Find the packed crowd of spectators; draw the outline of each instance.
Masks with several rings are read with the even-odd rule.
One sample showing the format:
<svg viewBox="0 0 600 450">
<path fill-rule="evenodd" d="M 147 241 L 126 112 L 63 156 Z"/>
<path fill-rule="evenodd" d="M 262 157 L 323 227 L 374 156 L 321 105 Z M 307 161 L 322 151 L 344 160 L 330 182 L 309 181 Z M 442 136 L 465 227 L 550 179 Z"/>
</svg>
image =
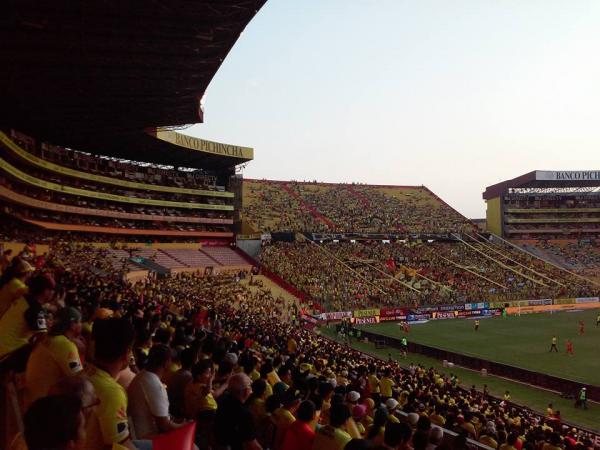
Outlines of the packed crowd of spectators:
<svg viewBox="0 0 600 450">
<path fill-rule="evenodd" d="M 255 285 L 246 275 L 203 277 L 187 274 L 130 285 L 114 274 L 100 276 L 87 270 L 82 263 L 98 257 L 92 249 L 56 242 L 52 253 L 37 270 L 32 267 L 34 252 L 29 248 L 4 267 L 0 282 L 0 345 L 1 371 L 5 378 L 21 372 L 25 431 L 16 437 L 11 448 L 47 449 L 88 448 L 149 449 L 160 436 L 170 436 L 196 422 L 196 445 L 202 449 L 351 449 L 360 448 L 433 450 L 464 449 L 468 438 L 502 450 L 592 449 L 591 435 L 564 425 L 554 416 L 548 418 L 479 391 L 462 389 L 457 378 L 415 365 L 403 370 L 396 362 L 373 359 L 300 326 L 294 305 Z M 442 427 L 459 433 L 454 439 L 444 435 Z"/>
<path fill-rule="evenodd" d="M 44 244 L 48 244 L 58 240 L 78 242 L 86 242 L 107 243 L 118 246 L 122 239 L 122 235 L 105 233 L 94 233 L 73 231 L 42 229 L 35 225 L 17 220 L 14 215 L 5 213 L 6 205 L 0 209 L 0 241 L 33 242 Z M 159 242 L 163 243 L 176 242 L 180 243 L 189 242 L 198 242 L 198 237 L 174 236 L 161 236 L 133 235 L 127 235 L 127 242 L 140 243 L 148 243 Z"/>
<path fill-rule="evenodd" d="M 516 193 L 508 194 L 505 200 L 507 208 L 528 209 L 538 209 L 542 208 L 555 209 L 561 209 L 566 210 L 576 208 L 600 208 L 600 192 L 595 192 L 568 193 L 549 193 L 545 194 L 535 193 Z"/>
<path fill-rule="evenodd" d="M 261 263 L 329 310 L 348 310 L 384 306 L 419 306 L 437 304 L 470 303 L 489 301 L 522 300 L 597 295 L 600 290 L 597 286 L 550 265 L 539 259 L 512 247 L 473 240 L 469 242 L 438 241 L 434 242 L 411 241 L 384 243 L 380 241 L 334 242 L 319 244 L 307 242 L 286 243 L 278 242 L 264 248 L 261 255 Z"/>
<path fill-rule="evenodd" d="M 152 164 L 121 160 L 116 158 L 94 155 L 44 143 L 36 144 L 34 140 L 18 133 L 16 133 L 10 138 L 22 148 L 43 159 L 61 166 L 105 176 L 148 184 L 161 185 L 194 189 L 225 190 L 223 186 L 217 186 L 217 177 L 208 171 L 200 169 L 191 169 L 169 168 Z"/>
<path fill-rule="evenodd" d="M 474 229 L 470 222 L 447 205 L 443 203 L 423 187 L 402 188 L 384 187 L 356 184 L 332 184 L 300 183 L 294 182 L 289 185 L 295 192 L 335 224 L 335 231 L 344 232 L 390 232 L 439 233 L 460 232 Z"/>
<path fill-rule="evenodd" d="M 439 199 L 424 187 L 390 187 L 355 184 L 335 184 L 296 182 L 283 182 L 246 180 L 244 184 L 244 217 L 257 229 L 263 231 L 279 231 L 284 230 L 318 232 L 412 233 L 465 233 L 472 232 L 474 228 L 473 224 Z"/>
<path fill-rule="evenodd" d="M 596 223 L 600 218 L 600 192 L 578 192 L 580 193 L 534 194 L 509 194 L 505 199 L 505 211 L 506 231 L 513 239 L 554 239 L 558 240 L 571 239 L 580 239 L 597 236 L 600 229 L 600 224 Z"/>
<path fill-rule="evenodd" d="M 232 213 L 227 211 L 196 209 L 182 209 L 159 206 L 153 206 L 131 203 L 125 203 L 68 194 L 43 189 L 8 178 L 0 174 L 0 186 L 4 187 L 18 194 L 38 200 L 58 205 L 62 205 L 93 209 L 103 211 L 141 215 L 163 216 L 172 219 L 181 219 L 178 221 L 184 221 L 190 218 L 231 219 Z"/>
<path fill-rule="evenodd" d="M 585 272 L 589 270 L 596 270 L 600 269 L 600 242 L 596 239 L 584 239 L 577 241 L 573 241 L 565 240 L 561 241 L 539 240 L 534 242 L 530 241 L 524 245 L 533 246 L 542 251 L 542 255 L 547 255 L 567 268 L 579 272 Z"/>
<path fill-rule="evenodd" d="M 201 232 L 220 232 L 231 231 L 226 225 L 211 225 L 207 224 L 163 221 L 137 220 L 130 220 L 103 216 L 72 214 L 40 209 L 17 207 L 7 205 L 3 207 L 3 212 L 19 219 L 55 223 L 66 225 L 80 225 L 100 227 L 108 227 L 133 230 L 163 230 Z"/>
<path fill-rule="evenodd" d="M 266 180 L 254 181 L 245 180 L 243 184 L 243 195 L 242 216 L 258 231 L 265 232 L 311 230 L 317 232 L 327 232 L 331 230 L 326 223 L 316 218 L 306 206 L 297 198 L 291 195 L 282 187 L 283 183 Z"/>
<path fill-rule="evenodd" d="M 186 193 L 172 192 L 166 192 L 155 190 L 148 190 L 144 189 L 105 183 L 86 178 L 67 176 L 51 170 L 47 170 L 34 166 L 14 155 L 9 153 L 2 156 L 13 166 L 28 175 L 44 182 L 49 182 L 68 187 L 89 191 L 134 198 L 190 203 L 204 203 L 214 205 L 223 205 L 228 203 L 228 199 L 219 196 L 205 195 L 194 195 Z"/>
</svg>

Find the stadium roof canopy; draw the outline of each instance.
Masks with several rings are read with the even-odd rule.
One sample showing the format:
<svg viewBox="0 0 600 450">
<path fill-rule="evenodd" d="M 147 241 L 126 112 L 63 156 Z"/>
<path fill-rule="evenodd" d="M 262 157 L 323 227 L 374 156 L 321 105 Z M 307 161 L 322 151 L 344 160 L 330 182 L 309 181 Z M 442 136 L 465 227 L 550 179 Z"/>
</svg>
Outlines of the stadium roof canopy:
<svg viewBox="0 0 600 450">
<path fill-rule="evenodd" d="M 174 165 L 204 166 L 229 164 L 225 156 L 187 151 L 181 146 L 150 138 L 148 132 L 158 127 L 173 127 L 202 122 L 203 114 L 200 102 L 208 85 L 243 30 L 267 0 L 230 0 L 208 1 L 174 0 L 134 0 L 117 2 L 105 0 L 78 2 L 70 0 L 10 0 L 3 5 L 0 17 L 0 58 L 3 68 L 0 72 L 0 128 L 13 128 L 53 144 L 115 157 Z"/>
<path fill-rule="evenodd" d="M 518 189 L 571 188 L 600 187 L 600 170 L 592 171 L 546 171 L 536 170 L 506 181 L 489 186 L 483 193 L 483 199 L 487 200 L 501 196 L 509 190 L 513 188 Z"/>
</svg>

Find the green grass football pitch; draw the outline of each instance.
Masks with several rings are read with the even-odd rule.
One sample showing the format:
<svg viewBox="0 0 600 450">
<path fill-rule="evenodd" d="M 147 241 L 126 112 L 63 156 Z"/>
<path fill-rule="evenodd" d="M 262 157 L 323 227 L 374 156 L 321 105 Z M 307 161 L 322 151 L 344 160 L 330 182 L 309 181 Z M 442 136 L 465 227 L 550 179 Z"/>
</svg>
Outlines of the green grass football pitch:
<svg viewBox="0 0 600 450">
<path fill-rule="evenodd" d="M 532 314 L 517 316 L 485 318 L 481 319 L 479 331 L 474 331 L 474 319 L 454 319 L 431 321 L 427 323 L 412 325 L 407 336 L 409 341 L 524 368 L 592 385 L 600 385 L 600 327 L 596 327 L 596 317 L 600 310 L 586 310 L 588 311 Z M 363 328 L 376 333 L 393 337 L 401 337 L 405 335 L 398 323 L 382 323 L 375 325 L 367 325 Z M 549 353 L 553 333 L 557 335 L 559 353 Z M 566 339 L 571 339 L 574 346 L 574 356 L 566 355 Z M 585 334 L 580 337 L 578 333 L 579 320 L 585 321 Z"/>
</svg>

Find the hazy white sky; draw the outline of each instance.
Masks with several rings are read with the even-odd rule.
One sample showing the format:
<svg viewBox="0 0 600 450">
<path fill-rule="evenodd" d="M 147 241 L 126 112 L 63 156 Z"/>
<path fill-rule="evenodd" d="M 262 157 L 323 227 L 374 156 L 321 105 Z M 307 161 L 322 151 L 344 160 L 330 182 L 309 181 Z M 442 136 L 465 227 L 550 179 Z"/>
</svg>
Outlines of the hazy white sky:
<svg viewBox="0 0 600 450">
<path fill-rule="evenodd" d="M 186 130 L 188 134 L 213 140 L 254 147 L 255 159 L 244 171 L 244 177 L 259 178 L 426 185 L 469 218 L 484 217 L 485 205 L 480 195 L 486 186 L 537 169 L 600 170 L 600 1 L 558 0 L 453 0 L 269 0 L 246 29 L 210 85 L 205 100 L 205 123 Z"/>
</svg>

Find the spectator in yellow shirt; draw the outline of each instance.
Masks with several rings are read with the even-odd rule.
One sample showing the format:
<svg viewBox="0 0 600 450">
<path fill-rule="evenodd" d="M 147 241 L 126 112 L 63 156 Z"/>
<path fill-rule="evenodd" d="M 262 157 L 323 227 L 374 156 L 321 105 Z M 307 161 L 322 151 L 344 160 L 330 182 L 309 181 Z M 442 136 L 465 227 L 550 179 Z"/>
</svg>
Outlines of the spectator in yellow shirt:
<svg viewBox="0 0 600 450">
<path fill-rule="evenodd" d="M 94 387 L 99 403 L 86 425 L 86 431 L 85 450 L 104 450 L 116 443 L 121 445 L 131 450 L 137 450 L 131 439 L 127 416 L 128 399 L 125 389 L 115 381 L 119 373 L 129 365 L 134 338 L 134 330 L 130 323 L 124 319 L 111 318 L 103 320 L 95 320 L 93 327 L 93 333 L 95 346 L 94 362 L 86 369 L 86 373 Z"/>
<path fill-rule="evenodd" d="M 55 282 L 50 276 L 38 275 L 29 281 L 29 292 L 12 303 L 8 310 L 0 319 L 0 359 L 12 353 L 9 360 L 3 363 L 17 371 L 23 371 L 31 349 L 29 341 L 34 334 L 46 331 L 46 314 L 42 305 L 49 303 L 54 294 Z"/>
<path fill-rule="evenodd" d="M 14 258 L 10 265 L 0 278 L 0 317 L 2 317 L 12 304 L 15 301 L 26 294 L 28 290 L 26 283 L 31 274 L 34 272 L 34 268 L 27 262 L 19 258 Z"/>
<path fill-rule="evenodd" d="M 331 406 L 330 417 L 330 424 L 322 427 L 317 431 L 313 443 L 312 450 L 343 450 L 347 443 L 352 439 L 346 430 L 351 414 L 346 405 L 341 403 L 337 403 Z"/>
<path fill-rule="evenodd" d="M 384 372 L 384 374 L 380 381 L 380 389 L 382 401 L 384 401 L 393 396 L 393 388 L 396 384 L 391 376 L 391 371 L 388 367 Z"/>
<path fill-rule="evenodd" d="M 81 335 L 81 315 L 77 309 L 70 307 L 66 307 L 59 310 L 56 315 L 50 332 L 44 339 L 37 343 L 28 360 L 25 374 L 26 388 L 25 402 L 27 406 L 39 398 L 46 396 L 52 387 L 63 379 L 79 374 L 83 369 L 78 349 L 74 342 Z"/>
</svg>

